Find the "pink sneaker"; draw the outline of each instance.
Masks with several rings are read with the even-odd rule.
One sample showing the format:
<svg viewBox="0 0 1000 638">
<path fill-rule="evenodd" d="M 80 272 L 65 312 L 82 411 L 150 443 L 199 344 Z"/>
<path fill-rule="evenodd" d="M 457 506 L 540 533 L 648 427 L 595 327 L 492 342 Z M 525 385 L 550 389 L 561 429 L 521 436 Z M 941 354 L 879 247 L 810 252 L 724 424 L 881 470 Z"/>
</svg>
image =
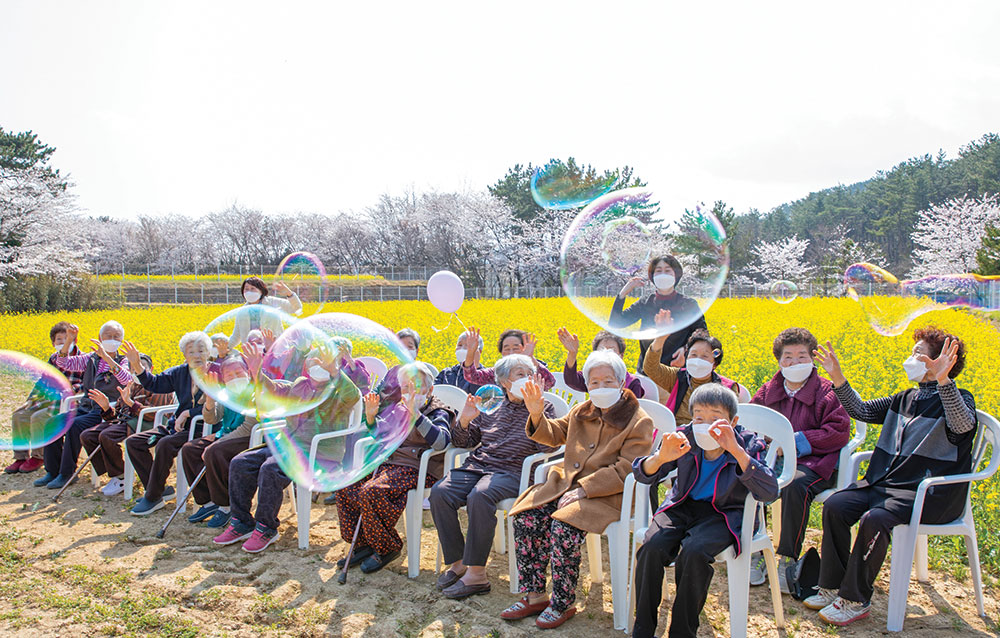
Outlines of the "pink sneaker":
<svg viewBox="0 0 1000 638">
<path fill-rule="evenodd" d="M 270 536 L 266 536 L 258 526 L 252 533 L 247 541 L 242 545 L 242 549 L 249 553 L 258 553 L 264 550 L 279 539 L 279 535 L 276 531 Z"/>
<path fill-rule="evenodd" d="M 253 533 L 253 530 L 244 533 L 237 529 L 236 524 L 230 524 L 222 534 L 214 538 L 213 542 L 218 545 L 230 545 L 250 538 Z"/>
</svg>

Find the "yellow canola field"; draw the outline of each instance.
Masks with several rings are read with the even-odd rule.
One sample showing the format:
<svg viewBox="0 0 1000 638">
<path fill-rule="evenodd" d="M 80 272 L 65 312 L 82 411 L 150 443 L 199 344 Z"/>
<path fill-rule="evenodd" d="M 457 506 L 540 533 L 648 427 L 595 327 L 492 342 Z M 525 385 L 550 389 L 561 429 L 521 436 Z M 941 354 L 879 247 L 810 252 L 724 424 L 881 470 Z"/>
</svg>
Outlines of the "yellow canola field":
<svg viewBox="0 0 1000 638">
<path fill-rule="evenodd" d="M 912 329 L 924 325 L 935 324 L 960 336 L 967 343 L 967 366 L 958 379 L 959 386 L 974 393 L 978 408 L 1000 416 L 1000 375 L 997 368 L 998 330 L 980 315 L 958 310 L 938 311 L 918 318 L 902 336 L 889 338 L 878 335 L 866 322 L 857 303 L 851 299 L 798 299 L 784 306 L 767 299 L 721 299 L 711 306 L 706 317 L 710 329 L 724 344 L 724 359 L 719 372 L 755 390 L 778 370 L 771 349 L 773 337 L 784 328 L 796 326 L 810 329 L 821 341 L 830 340 L 840 355 L 845 373 L 864 398 L 878 398 L 909 386 L 900 364 L 912 349 Z M 126 308 L 106 311 L 23 315 L 0 315 L 0 349 L 18 350 L 44 359 L 50 351 L 47 334 L 51 324 L 63 318 L 81 326 L 80 344 L 87 344 L 105 320 L 113 318 L 125 325 L 127 339 L 152 356 L 157 370 L 183 362 L 176 343 L 186 331 L 201 329 L 229 307 L 219 306 L 160 306 L 148 308 Z M 534 332 L 539 340 L 537 357 L 559 371 L 566 356 L 554 333 L 563 325 L 581 337 L 581 361 L 589 352 L 591 339 L 599 329 L 564 298 L 547 299 L 468 300 L 458 314 L 466 325 L 481 327 L 486 343 L 484 362 L 490 365 L 497 357 L 495 340 L 504 328 L 518 328 Z M 394 330 L 410 326 L 422 336 L 420 358 L 442 368 L 455 364 L 454 347 L 462 325 L 433 308 L 427 301 L 327 303 L 324 312 L 345 312 L 365 316 Z M 1000 540 L 993 530 L 1000 529 L 1000 479 L 994 478 L 976 485 L 973 493 L 982 559 L 995 573 L 1000 571 Z M 633 369 L 638 355 L 638 343 L 629 341 L 626 360 Z M 878 427 L 868 433 L 867 450 L 875 443 Z M 941 542 L 940 547 L 959 547 L 961 543 Z M 306 305 L 305 316 L 315 311 Z"/>
</svg>

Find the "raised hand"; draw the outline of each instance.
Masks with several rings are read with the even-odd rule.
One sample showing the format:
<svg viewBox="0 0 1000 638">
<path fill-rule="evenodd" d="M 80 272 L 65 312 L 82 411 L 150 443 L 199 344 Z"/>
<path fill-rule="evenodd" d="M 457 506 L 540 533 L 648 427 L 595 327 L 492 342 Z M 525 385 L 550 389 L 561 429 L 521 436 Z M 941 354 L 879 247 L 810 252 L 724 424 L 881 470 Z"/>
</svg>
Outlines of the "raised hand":
<svg viewBox="0 0 1000 638">
<path fill-rule="evenodd" d="M 121 400 L 126 407 L 131 407 L 134 402 L 131 397 L 131 394 L 134 387 L 134 381 L 130 381 L 127 385 L 118 387 L 117 390 Z"/>
<path fill-rule="evenodd" d="M 736 440 L 734 427 L 738 421 L 738 417 L 734 417 L 731 425 L 729 421 L 722 419 L 716 420 L 708 430 L 709 435 L 725 450 L 735 455 L 735 449 L 739 447 L 738 443 Z"/>
<path fill-rule="evenodd" d="M 470 394 L 467 398 L 459 417 L 459 422 L 462 427 L 467 429 L 472 420 L 479 416 L 480 412 L 478 406 L 481 400 L 477 396 Z"/>
<path fill-rule="evenodd" d="M 111 407 L 107 396 L 97 389 L 92 389 L 88 391 L 88 397 L 104 411 L 108 410 Z"/>
<path fill-rule="evenodd" d="M 467 367 L 473 367 L 477 364 L 478 350 L 478 345 L 480 337 L 480 330 L 476 327 L 472 326 L 467 329 L 466 335 L 467 352 L 464 364 Z"/>
<path fill-rule="evenodd" d="M 564 349 L 566 349 L 571 358 L 575 360 L 579 350 L 579 337 L 575 334 L 570 333 L 565 327 L 560 327 L 557 332 L 557 336 Z"/>
<path fill-rule="evenodd" d="M 645 278 L 636 276 L 631 278 L 623 287 L 617 296 L 623 298 L 625 297 L 634 290 L 643 286 L 646 282 Z"/>
<path fill-rule="evenodd" d="M 175 431 L 179 431 L 183 429 L 183 427 L 190 415 L 189 410 L 185 410 L 175 417 L 174 425 Z"/>
<path fill-rule="evenodd" d="M 67 352 L 77 340 L 79 331 L 79 327 L 75 324 L 71 324 L 67 330 L 67 337 L 64 346 L 66 346 Z"/>
<path fill-rule="evenodd" d="M 92 344 L 92 351 L 98 354 L 99 357 L 106 362 L 111 363 L 111 358 L 104 348 L 102 342 L 96 339 L 91 339 L 90 341 Z"/>
<path fill-rule="evenodd" d="M 534 420 L 540 419 L 543 414 L 544 410 L 544 405 L 542 384 L 539 377 L 535 375 L 527 382 L 522 390 L 522 394 L 525 405 L 528 409 L 531 418 Z"/>
<path fill-rule="evenodd" d="M 820 346 L 813 353 L 813 359 L 816 364 L 822 367 L 836 387 L 842 386 L 847 381 L 842 371 L 839 360 L 829 339 L 826 343 L 826 347 Z"/>
<path fill-rule="evenodd" d="M 293 295 L 293 294 L 289 287 L 283 282 L 278 281 L 273 284 L 274 290 L 284 293 L 285 296 L 289 297 Z"/>
<path fill-rule="evenodd" d="M 654 322 L 657 328 L 668 328 L 672 322 L 672 315 L 670 311 L 662 308 L 654 317 Z"/>
<path fill-rule="evenodd" d="M 949 374 L 957 361 L 957 356 L 960 343 L 957 339 L 953 339 L 949 337 L 945 340 L 940 353 L 936 358 L 932 359 L 926 355 L 917 355 L 917 359 L 925 363 L 927 369 L 934 377 L 937 381 L 939 385 L 945 385 L 951 382 Z"/>
<path fill-rule="evenodd" d="M 131 341 L 125 341 L 122 345 L 131 370 L 135 374 L 140 374 L 143 370 L 139 351 Z"/>
<path fill-rule="evenodd" d="M 659 450 L 657 456 L 661 464 L 677 460 L 691 450 L 691 444 L 687 437 L 681 432 L 672 432 L 664 436 Z"/>
<path fill-rule="evenodd" d="M 271 349 L 274 344 L 276 340 L 275 336 L 272 330 L 265 328 L 261 328 L 261 332 L 263 339 L 264 346 L 264 350 L 267 351 Z"/>
<path fill-rule="evenodd" d="M 531 333 L 525 333 L 522 335 L 523 349 L 522 354 L 527 356 L 533 358 L 537 343 L 537 338 Z"/>
<path fill-rule="evenodd" d="M 379 410 L 380 398 L 377 393 L 367 393 L 364 398 L 364 408 L 367 423 L 372 424 L 374 423 Z"/>
<path fill-rule="evenodd" d="M 263 349 L 261 346 L 248 342 L 243 343 L 243 350 L 242 357 L 250 373 L 253 380 L 256 381 L 261 370 L 263 358 Z"/>
<path fill-rule="evenodd" d="M 680 368 L 686 364 L 686 359 L 685 350 L 683 346 L 682 346 L 673 353 L 673 357 L 670 366 Z"/>
</svg>

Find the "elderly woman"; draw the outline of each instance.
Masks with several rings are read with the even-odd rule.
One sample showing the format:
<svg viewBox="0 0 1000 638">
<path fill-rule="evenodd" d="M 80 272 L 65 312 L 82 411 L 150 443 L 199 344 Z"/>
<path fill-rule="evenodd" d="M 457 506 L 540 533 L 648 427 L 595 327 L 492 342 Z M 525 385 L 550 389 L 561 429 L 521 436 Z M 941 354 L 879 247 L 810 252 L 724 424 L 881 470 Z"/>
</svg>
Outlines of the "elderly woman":
<svg viewBox="0 0 1000 638">
<path fill-rule="evenodd" d="M 165 426 L 133 434 L 126 439 L 125 446 L 130 460 L 145 488 L 144 495 L 131 510 L 132 515 L 144 516 L 164 507 L 164 498 L 175 497 L 175 489 L 165 487 L 173 462 L 181 448 L 188 440 L 188 430 L 194 417 L 202 413 L 203 392 L 195 385 L 191 369 L 201 369 L 208 365 L 211 348 L 211 339 L 203 332 L 197 331 L 188 333 L 181 337 L 178 345 L 185 358 L 185 363 L 155 375 L 142 368 L 139 352 L 131 342 L 125 342 L 125 352 L 132 370 L 139 370 L 137 380 L 148 391 L 160 394 L 175 393 L 178 407 Z M 155 447 L 155 456 L 149 451 Z"/>
<path fill-rule="evenodd" d="M 460 388 L 470 394 L 474 394 L 481 386 L 466 380 L 464 373 L 464 366 L 469 354 L 469 350 L 473 350 L 473 365 L 476 371 L 484 369 L 480 362 L 480 358 L 484 347 L 484 342 L 481 334 L 477 339 L 472 337 L 468 332 L 462 332 L 458 338 L 455 353 L 457 364 L 440 371 L 435 381 L 436 384 L 452 385 Z"/>
<path fill-rule="evenodd" d="M 781 532 L 777 548 L 779 589 L 788 594 L 787 567 L 799 558 L 808 524 L 810 505 L 818 493 L 836 486 L 836 472 L 840 451 L 849 441 L 850 419 L 834 393 L 833 384 L 819 376 L 812 359 L 818 345 L 816 338 L 804 328 L 790 328 L 781 332 L 773 342 L 772 352 L 780 368 L 772 379 L 758 390 L 751 402 L 768 407 L 784 415 L 792 425 L 795 434 L 797 461 L 795 477 L 781 492 Z M 750 584 L 757 586 L 767 581 L 763 552 L 752 556 Z"/>
<path fill-rule="evenodd" d="M 954 381 L 965 365 L 965 348 L 960 339 L 932 326 L 915 330 L 912 355 L 901 364 L 909 380 L 917 385 L 894 395 L 864 402 L 847 381 L 831 344 L 817 350 L 816 359 L 833 381 L 834 390 L 850 417 L 869 423 L 882 423 L 881 431 L 864 478 L 826 500 L 823 511 L 823 535 L 818 593 L 803 602 L 808 608 L 820 610 L 820 619 L 841 627 L 869 615 L 874 583 L 886 555 L 893 527 L 910 521 L 918 487 L 925 478 L 972 472 L 972 449 L 978 425 L 974 398 L 968 391 L 958 389 Z M 936 486 L 927 492 L 920 522 L 940 525 L 960 517 L 968 500 L 969 483 Z M 852 549 L 851 526 L 860 525 Z"/>
<path fill-rule="evenodd" d="M 350 566 L 360 564 L 363 573 L 373 573 L 399 557 L 403 543 L 394 527 L 406 507 L 407 492 L 418 488 L 417 482 L 421 456 L 427 450 L 444 450 L 450 442 L 450 429 L 457 413 L 429 393 L 435 381 L 427 364 L 418 363 L 404 365 L 400 373 L 401 403 L 415 417 L 415 423 L 406 439 L 394 453 L 369 476 L 335 493 L 342 538 L 350 544 L 359 518 L 361 527 Z M 365 423 L 373 430 L 379 417 L 380 396 L 374 392 L 365 396 Z M 428 463 L 425 488 L 430 488 L 443 474 L 443 455 L 435 455 Z M 343 558 L 338 565 L 343 567 Z"/>
<path fill-rule="evenodd" d="M 679 368 L 663 364 L 658 354 L 670 336 L 662 336 L 652 341 L 649 349 L 654 355 L 645 358 L 643 372 L 663 390 L 669 394 L 665 406 L 673 412 L 678 426 L 692 422 L 689 401 L 692 393 L 699 386 L 710 383 L 718 383 L 732 390 L 738 397 L 740 388 L 738 383 L 718 374 L 715 369 L 722 363 L 724 354 L 721 342 L 703 329 L 692 332 L 683 350 L 686 366 Z"/>
<path fill-rule="evenodd" d="M 61 489 L 74 473 L 82 444 L 80 437 L 84 431 L 102 422 L 102 407 L 92 398 L 91 391 L 95 390 L 109 397 L 118 397 L 118 388 L 126 386 L 132 379 L 124 358 L 119 352 L 125 332 L 121 324 L 116 321 L 107 321 L 99 330 L 99 339 L 92 339 L 93 353 L 70 355 L 70 351 L 77 339 L 79 328 L 75 325 L 70 325 L 67 331 L 67 338 L 56 358 L 55 364 L 58 369 L 84 374 L 79 391 L 85 395 L 78 403 L 75 416 L 69 430 L 63 435 L 58 474 L 46 484 L 49 489 Z M 49 464 L 49 457 L 54 455 L 59 446 L 46 446 L 46 468 L 55 466 L 55 458 Z"/>
<path fill-rule="evenodd" d="M 607 351 L 595 351 L 588 357 L 583 369 L 590 400 L 574 407 L 567 416 L 551 420 L 544 415 L 541 387 L 530 382 L 525 386 L 524 399 L 530 416 L 526 428 L 527 435 L 538 443 L 551 446 L 566 445 L 566 454 L 562 463 L 553 468 L 544 484 L 536 484 L 520 496 L 512 509 L 515 551 L 520 577 L 520 591 L 526 595 L 500 615 L 507 620 L 516 620 L 540 613 L 535 625 L 544 629 L 558 627 L 576 613 L 574 603 L 580 563 L 580 547 L 588 533 L 601 533 L 620 516 L 624 479 L 631 473 L 633 460 L 650 452 L 653 440 L 653 421 L 641 408 L 633 392 L 624 388 L 627 367 L 617 354 Z M 546 568 L 551 561 L 553 592 L 550 599 L 546 594 Z"/>
<path fill-rule="evenodd" d="M 274 283 L 274 288 L 278 296 L 271 295 L 267 285 L 258 277 L 253 276 L 244 280 L 241 285 L 241 294 L 245 302 L 235 319 L 233 332 L 228 341 L 230 347 L 238 346 L 245 341 L 251 330 L 270 330 L 276 338 L 283 330 L 280 314 L 271 310 L 276 310 L 289 314 L 298 314 L 303 307 L 297 295 L 281 282 Z"/>
<path fill-rule="evenodd" d="M 430 499 L 431 511 L 448 568 L 438 577 L 437 586 L 448 598 L 463 599 L 469 596 L 489 593 L 491 589 L 485 569 L 497 522 L 496 507 L 500 501 L 518 496 L 522 463 L 526 457 L 540 451 L 550 451 L 552 447 L 529 440 L 525 428 L 529 414 L 523 398 L 523 390 L 529 379 L 537 370 L 534 361 L 525 354 L 503 356 L 495 365 L 496 380 L 506 395 L 501 405 L 493 414 L 480 413 L 479 398 L 470 395 L 457 422 L 451 427 L 452 443 L 455 447 L 476 448 L 460 468 L 452 470 L 432 488 Z M 463 536 L 459 522 L 458 509 L 467 506 L 469 524 L 467 537 Z M 545 404 L 544 411 L 550 418 L 553 414 L 551 404 Z"/>
<path fill-rule="evenodd" d="M 665 310 L 676 316 L 700 316 L 692 324 L 670 335 L 659 344 L 657 360 L 663 363 L 678 366 L 682 365 L 685 345 L 692 334 L 699 329 L 708 330 L 707 326 L 696 301 L 677 292 L 674 288 L 683 276 L 683 269 L 679 261 L 672 255 L 656 256 L 648 263 L 647 278 L 637 277 L 630 279 L 615 298 L 608 324 L 615 328 L 626 328 L 638 322 L 640 330 L 656 327 L 656 316 Z M 624 308 L 625 299 L 634 290 L 649 282 L 655 286 L 657 291 L 634 303 L 628 309 Z M 647 350 L 651 344 L 650 340 L 640 340 L 640 353 L 637 369 L 643 371 Z"/>
<path fill-rule="evenodd" d="M 562 327 L 556 332 L 560 342 L 567 351 L 567 357 L 563 373 L 565 385 L 571 389 L 581 392 L 588 393 L 588 384 L 584 375 L 577 370 L 577 359 L 580 345 L 578 336 L 569 332 L 566 328 Z M 603 329 L 595 337 L 592 344 L 592 352 L 607 351 L 615 354 L 622 359 L 625 351 L 625 342 L 621 337 Z M 644 390 L 639 378 L 625 372 L 625 386 L 638 398 L 644 398 Z"/>
<path fill-rule="evenodd" d="M 534 353 L 537 341 L 533 334 L 519 330 L 509 329 L 503 332 L 497 342 L 497 349 L 502 358 L 514 354 L 520 354 L 529 357 L 540 376 L 545 390 L 551 389 L 555 384 L 555 379 L 545 365 L 534 357 Z M 468 382 L 479 386 L 496 383 L 494 368 L 484 368 L 479 364 L 477 352 L 468 349 L 463 368 L 463 375 Z M 468 333 L 471 339 L 481 341 L 480 329 L 470 326 Z"/>
</svg>

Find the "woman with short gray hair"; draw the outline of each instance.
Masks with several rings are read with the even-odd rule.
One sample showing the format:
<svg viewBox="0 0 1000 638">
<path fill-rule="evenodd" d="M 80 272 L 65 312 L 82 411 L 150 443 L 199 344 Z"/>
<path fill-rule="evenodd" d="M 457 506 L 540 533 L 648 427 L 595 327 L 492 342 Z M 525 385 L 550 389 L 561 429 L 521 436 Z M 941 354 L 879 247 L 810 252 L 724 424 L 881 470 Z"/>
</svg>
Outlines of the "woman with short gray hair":
<svg viewBox="0 0 1000 638">
<path fill-rule="evenodd" d="M 451 426 L 452 444 L 457 447 L 475 448 L 461 468 L 452 470 L 432 488 L 430 499 L 431 511 L 448 568 L 438 577 L 437 586 L 448 598 L 461 599 L 490 592 L 491 588 L 486 572 L 486 565 L 497 522 L 496 507 L 501 500 L 518 496 L 522 463 L 531 454 L 554 449 L 527 438 L 525 426 L 529 414 L 523 399 L 523 389 L 536 370 L 534 361 L 526 355 L 516 354 L 503 357 L 494 366 L 495 379 L 504 392 L 504 398 L 499 408 L 490 415 L 480 411 L 480 398 L 469 395 L 457 422 Z M 462 534 L 457 511 L 463 506 L 467 507 L 469 524 L 467 536 Z M 542 410 L 551 418 L 554 410 L 549 402 L 543 402 Z"/>
</svg>

